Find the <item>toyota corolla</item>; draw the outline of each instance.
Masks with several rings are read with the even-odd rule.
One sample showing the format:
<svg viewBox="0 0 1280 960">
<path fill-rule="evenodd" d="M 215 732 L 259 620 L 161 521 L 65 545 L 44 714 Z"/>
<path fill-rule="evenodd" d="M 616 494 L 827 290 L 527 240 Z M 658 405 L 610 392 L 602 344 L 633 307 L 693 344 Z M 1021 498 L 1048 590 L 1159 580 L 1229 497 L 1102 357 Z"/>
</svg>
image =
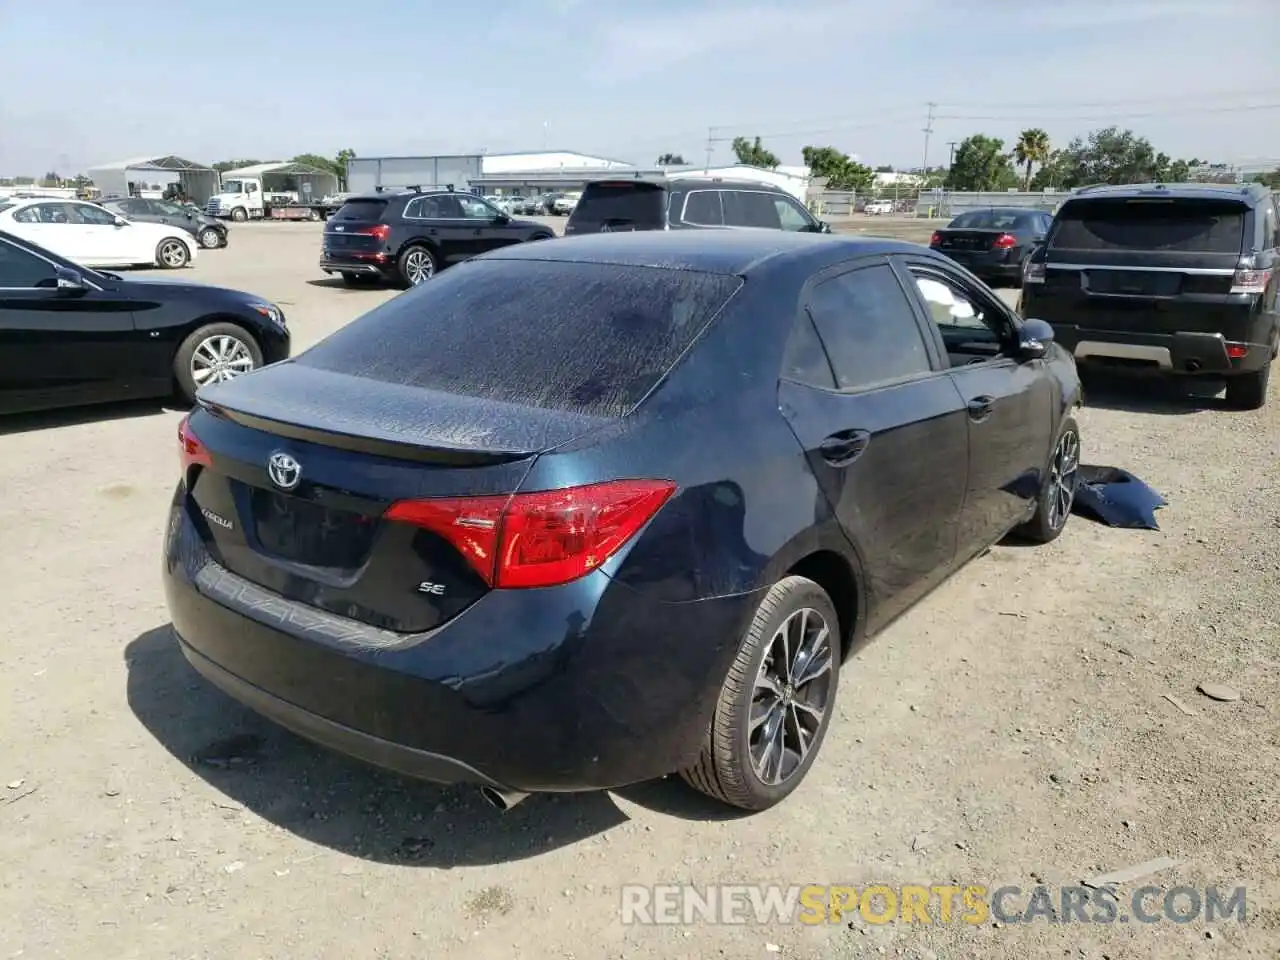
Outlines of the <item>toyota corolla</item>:
<svg viewBox="0 0 1280 960">
<path fill-rule="evenodd" d="M 841 662 L 959 566 L 1011 531 L 1045 542 L 1062 532 L 1074 494 L 1080 435 L 1070 413 L 1080 394 L 1074 366 L 1045 324 L 1019 319 L 985 287 L 944 257 L 907 243 L 766 231 L 605 234 L 508 248 L 474 259 L 376 308 L 296 358 L 203 390 L 177 437 L 182 464 L 163 551 L 167 600 L 184 655 L 208 679 L 262 714 L 316 742 L 413 777 L 477 785 L 502 808 L 533 792 L 611 788 L 678 771 L 696 788 L 737 807 L 761 810 L 790 794 L 811 767 L 833 716 Z"/>
</svg>

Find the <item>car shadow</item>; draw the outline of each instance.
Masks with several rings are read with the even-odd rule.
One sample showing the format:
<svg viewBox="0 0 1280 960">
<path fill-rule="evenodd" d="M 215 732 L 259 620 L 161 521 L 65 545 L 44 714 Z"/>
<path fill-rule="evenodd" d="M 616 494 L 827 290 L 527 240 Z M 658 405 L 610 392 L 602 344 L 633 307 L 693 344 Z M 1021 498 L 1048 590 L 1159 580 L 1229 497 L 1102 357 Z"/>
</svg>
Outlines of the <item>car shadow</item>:
<svg viewBox="0 0 1280 960">
<path fill-rule="evenodd" d="M 351 293 L 386 290 L 392 289 L 391 285 L 378 281 L 371 282 L 349 287 L 341 278 L 328 277 L 308 280 L 307 284 L 316 287 L 339 290 Z"/>
<path fill-rule="evenodd" d="M 537 794 L 503 814 L 490 807 L 475 788 L 435 785 L 383 772 L 314 745 L 256 715 L 204 680 L 183 658 L 169 624 L 140 634 L 125 650 L 128 702 L 136 717 L 168 752 L 226 797 L 225 810 L 245 809 L 308 841 L 369 861 L 440 868 L 495 864 L 531 857 L 596 836 L 629 820 L 606 792 L 567 795 Z M 672 784 L 639 790 L 642 796 L 662 798 Z M 655 798 L 644 806 L 674 809 L 679 803 Z"/>
<path fill-rule="evenodd" d="M 1107 377 L 1095 373 L 1083 378 L 1084 406 L 1121 412 L 1166 414 L 1171 415 L 1187 414 L 1208 410 L 1230 410 L 1229 406 L 1223 397 L 1217 395 L 1223 387 L 1221 381 L 1195 383 L 1157 378 L 1131 377 Z"/>
<path fill-rule="evenodd" d="M 178 399 L 149 399 L 63 408 L 37 412 L 12 414 L 0 417 L 0 436 L 107 421 L 133 419 L 156 415 L 169 411 L 181 411 L 187 409 Z"/>
</svg>

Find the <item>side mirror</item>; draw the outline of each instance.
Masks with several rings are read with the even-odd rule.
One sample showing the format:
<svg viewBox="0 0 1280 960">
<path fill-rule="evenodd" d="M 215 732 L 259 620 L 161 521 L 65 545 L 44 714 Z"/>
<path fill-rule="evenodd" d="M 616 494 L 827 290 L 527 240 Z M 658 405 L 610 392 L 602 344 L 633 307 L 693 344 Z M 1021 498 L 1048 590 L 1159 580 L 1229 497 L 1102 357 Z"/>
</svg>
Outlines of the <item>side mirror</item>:
<svg viewBox="0 0 1280 960">
<path fill-rule="evenodd" d="M 1019 331 L 1019 351 L 1025 359 L 1039 359 L 1046 355 L 1055 337 L 1054 331 L 1051 325 L 1041 319 L 1031 318 L 1023 322 Z"/>
<path fill-rule="evenodd" d="M 85 292 L 87 288 L 80 274 L 72 269 L 61 267 L 56 267 L 56 287 L 60 295 L 72 296 Z"/>
<path fill-rule="evenodd" d="M 116 216 L 113 221 L 113 225 L 116 227 L 124 227 L 129 225 L 129 221 L 124 218 L 120 216 Z"/>
<path fill-rule="evenodd" d="M 825 234 L 830 234 L 832 231 L 831 224 L 827 221 L 823 220 L 819 222 L 819 232 Z"/>
<path fill-rule="evenodd" d="M 500 226 L 510 223 L 511 217 L 504 213 L 499 213 L 493 217 L 493 223 Z"/>
</svg>

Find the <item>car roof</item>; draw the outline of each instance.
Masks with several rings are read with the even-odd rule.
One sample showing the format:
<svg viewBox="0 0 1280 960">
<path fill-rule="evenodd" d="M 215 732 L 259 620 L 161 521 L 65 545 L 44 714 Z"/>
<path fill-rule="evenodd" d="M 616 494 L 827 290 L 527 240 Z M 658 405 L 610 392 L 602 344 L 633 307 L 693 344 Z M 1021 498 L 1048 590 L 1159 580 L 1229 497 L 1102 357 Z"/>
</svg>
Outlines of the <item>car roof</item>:
<svg viewBox="0 0 1280 960">
<path fill-rule="evenodd" d="M 608 264 L 622 266 L 655 267 L 731 275 L 746 275 L 768 262 L 801 262 L 815 270 L 855 257 L 891 253 L 908 253 L 931 256 L 929 249 L 911 243 L 889 239 L 793 232 L 765 228 L 725 229 L 710 228 L 701 230 L 612 232 L 559 238 L 552 242 L 511 245 L 483 255 L 483 259 L 507 259 Z"/>
<path fill-rule="evenodd" d="M 1164 196 L 1187 199 L 1227 199 L 1247 202 L 1259 200 L 1270 192 L 1263 184 L 1170 183 L 1156 183 L 1114 185 L 1102 184 L 1078 188 L 1066 198 L 1065 203 L 1078 199 L 1119 198 L 1146 196 Z"/>
</svg>

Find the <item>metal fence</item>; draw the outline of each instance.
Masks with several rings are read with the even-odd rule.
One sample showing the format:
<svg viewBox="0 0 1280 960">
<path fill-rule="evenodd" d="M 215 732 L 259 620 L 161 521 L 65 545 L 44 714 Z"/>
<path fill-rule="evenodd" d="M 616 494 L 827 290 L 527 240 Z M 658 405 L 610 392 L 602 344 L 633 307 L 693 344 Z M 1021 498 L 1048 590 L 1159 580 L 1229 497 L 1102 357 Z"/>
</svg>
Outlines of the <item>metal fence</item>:
<svg viewBox="0 0 1280 960">
<path fill-rule="evenodd" d="M 1067 196 L 1068 192 L 973 192 L 942 190 L 900 190 L 896 196 L 882 189 L 868 194 L 859 194 L 853 191 L 823 191 L 810 206 L 818 216 L 839 217 L 865 213 L 867 204 L 879 204 L 879 208 L 873 208 L 874 213 L 948 219 L 968 210 L 994 207 L 1017 207 L 1040 210 L 1052 213 Z"/>
</svg>

